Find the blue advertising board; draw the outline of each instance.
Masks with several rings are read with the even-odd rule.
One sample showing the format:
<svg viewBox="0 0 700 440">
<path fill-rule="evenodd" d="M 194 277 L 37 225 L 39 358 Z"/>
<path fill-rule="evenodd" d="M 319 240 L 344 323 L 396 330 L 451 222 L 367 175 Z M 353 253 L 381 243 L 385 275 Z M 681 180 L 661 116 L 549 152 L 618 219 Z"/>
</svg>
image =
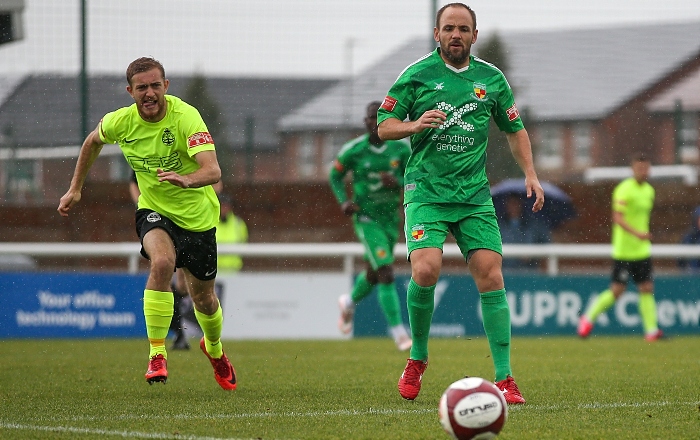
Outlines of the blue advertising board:
<svg viewBox="0 0 700 440">
<path fill-rule="evenodd" d="M 580 314 L 600 292 L 606 289 L 609 283 L 609 277 L 602 275 L 570 276 L 520 275 L 505 274 L 505 282 L 510 309 L 513 335 L 574 335 Z M 480 311 L 478 292 L 471 277 L 463 275 L 442 275 L 436 287 L 435 306 L 431 329 L 431 336 L 446 337 L 484 334 Z M 655 293 L 659 326 L 667 335 L 678 334 L 700 334 L 700 278 L 691 276 L 655 276 Z M 642 334 L 641 320 L 637 308 L 638 295 L 632 290 L 622 296 L 609 311 L 598 318 L 593 334 Z M 369 297 L 358 305 L 355 316 L 354 336 L 374 336 L 387 334 L 387 325 L 375 298 Z M 409 276 L 397 276 L 397 284 L 404 320 L 407 325 L 406 292 Z"/>
<path fill-rule="evenodd" d="M 37 337 L 42 338 L 81 337 L 106 337 L 143 336 L 145 331 L 142 297 L 147 275 L 90 274 L 2 273 L 0 277 L 0 337 Z"/>
</svg>

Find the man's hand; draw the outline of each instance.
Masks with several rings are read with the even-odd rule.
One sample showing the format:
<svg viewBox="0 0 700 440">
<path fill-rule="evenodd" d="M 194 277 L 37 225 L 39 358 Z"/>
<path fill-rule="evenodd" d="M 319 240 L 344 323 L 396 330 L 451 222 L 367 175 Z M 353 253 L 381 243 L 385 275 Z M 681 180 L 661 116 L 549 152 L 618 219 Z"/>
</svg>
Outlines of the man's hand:
<svg viewBox="0 0 700 440">
<path fill-rule="evenodd" d="M 526 186 L 526 193 L 528 198 L 531 198 L 534 192 L 536 199 L 534 203 L 533 202 L 532 212 L 537 212 L 541 210 L 544 204 L 545 200 L 544 190 L 536 177 L 534 178 L 526 178 L 525 184 Z"/>
<path fill-rule="evenodd" d="M 157 170 L 157 175 L 159 182 L 168 182 L 176 186 L 183 188 L 190 188 L 190 180 L 185 176 L 180 175 L 173 171 L 165 171 L 159 168 Z"/>
<path fill-rule="evenodd" d="M 76 203 L 80 201 L 81 197 L 81 192 L 77 191 L 69 190 L 65 195 L 61 197 L 57 210 L 61 216 L 68 216 L 68 212 Z"/>
<path fill-rule="evenodd" d="M 445 112 L 438 110 L 427 110 L 418 120 L 414 121 L 414 129 L 413 133 L 419 133 L 427 129 L 431 128 L 435 128 L 442 124 L 447 118 L 447 116 Z"/>
<path fill-rule="evenodd" d="M 358 206 L 350 200 L 347 200 L 341 204 L 341 209 L 345 216 L 351 216 L 355 213 L 359 211 L 359 206 Z"/>
</svg>

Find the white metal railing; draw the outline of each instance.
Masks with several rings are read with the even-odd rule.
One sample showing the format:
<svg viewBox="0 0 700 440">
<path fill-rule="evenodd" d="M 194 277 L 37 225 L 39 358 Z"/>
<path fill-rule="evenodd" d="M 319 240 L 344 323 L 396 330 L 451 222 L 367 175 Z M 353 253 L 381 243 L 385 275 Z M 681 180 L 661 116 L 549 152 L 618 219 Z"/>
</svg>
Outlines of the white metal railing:
<svg viewBox="0 0 700 440">
<path fill-rule="evenodd" d="M 218 244 L 219 254 L 236 254 L 245 257 L 339 257 L 344 258 L 343 271 L 351 276 L 354 272 L 354 259 L 363 255 L 364 249 L 360 243 L 248 243 L 244 244 Z M 140 242 L 122 242 L 120 243 L 0 243 L 0 255 L 25 255 L 37 257 L 57 256 L 78 257 L 92 256 L 111 257 L 123 257 L 128 259 L 128 273 L 137 273 L 140 254 Z M 607 244 L 556 244 L 526 245 L 504 244 L 503 249 L 504 258 L 544 258 L 548 259 L 547 270 L 548 275 L 557 275 L 559 271 L 559 258 L 610 258 L 611 247 Z M 652 257 L 664 259 L 689 258 L 700 258 L 700 245 L 679 245 L 659 244 L 652 246 Z M 457 244 L 448 244 L 444 245 L 443 256 L 450 258 L 462 258 Z M 395 246 L 395 256 L 405 255 L 406 250 L 404 242 Z"/>
</svg>

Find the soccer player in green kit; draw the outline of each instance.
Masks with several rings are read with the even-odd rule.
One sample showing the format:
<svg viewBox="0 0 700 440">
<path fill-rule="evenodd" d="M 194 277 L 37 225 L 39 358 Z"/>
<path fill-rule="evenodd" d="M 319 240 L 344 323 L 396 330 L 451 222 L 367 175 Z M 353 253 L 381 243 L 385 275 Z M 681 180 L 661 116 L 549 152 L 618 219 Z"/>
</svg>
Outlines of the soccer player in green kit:
<svg viewBox="0 0 700 440">
<path fill-rule="evenodd" d="M 544 204 L 544 192 L 538 180 L 534 166 L 530 141 L 519 115 L 510 86 L 498 68 L 471 55 L 470 48 L 477 38 L 476 15 L 472 9 L 461 3 L 451 3 L 438 10 L 433 39 L 440 45 L 437 49 L 407 67 L 391 87 L 378 112 L 379 136 L 385 140 L 411 137 L 412 152 L 405 171 L 404 188 L 405 231 L 412 274 L 407 295 L 408 312 L 413 344 L 408 361 L 397 387 L 402 397 L 411 401 L 418 396 L 428 361 L 428 338 L 433 313 L 435 288 L 442 267 L 442 248 L 448 232 L 454 236 L 479 291 L 483 323 L 495 368 L 495 382 L 509 404 L 526 403 L 512 376 L 510 357 L 511 324 L 502 271 L 502 244 L 485 168 L 489 121 L 492 117 L 499 128 L 506 133 L 511 152 L 525 175 L 524 183 L 528 197 L 535 197 L 532 210 L 538 212 Z"/>
<path fill-rule="evenodd" d="M 221 175 L 212 138 L 198 110 L 176 97 L 167 94 L 169 83 L 161 63 L 152 58 L 139 58 L 131 63 L 126 70 L 127 90 L 136 103 L 105 115 L 96 128 L 86 138 L 81 148 L 69 189 L 60 200 L 58 211 L 64 217 L 80 199 L 83 185 L 90 168 L 106 143 L 114 143 L 120 146 L 127 161 L 136 173 L 140 194 L 136 215 L 136 230 L 142 243 L 141 254 L 151 262 L 143 297 L 146 328 L 150 346 L 149 363 L 145 377 L 148 383 L 159 382 L 165 383 L 168 377 L 165 341 L 173 314 L 173 295 L 170 285 L 175 267 L 181 268 L 195 307 L 195 315 L 204 335 L 200 342 L 200 347 L 211 363 L 217 383 L 225 390 L 234 390 L 237 384 L 235 370 L 224 353 L 220 339 L 223 323 L 223 314 L 214 290 L 217 267 L 216 226 L 219 219 L 219 202 L 211 185 L 219 181 Z"/>
<path fill-rule="evenodd" d="M 590 335 L 598 316 L 613 306 L 615 302 L 624 292 L 631 276 L 639 291 L 638 307 L 647 341 L 652 342 L 664 337 L 662 331 L 658 329 L 656 306 L 653 291 L 651 248 L 650 217 L 655 197 L 655 190 L 647 181 L 650 171 L 651 164 L 648 158 L 642 155 L 635 158 L 631 165 L 633 176 L 625 179 L 615 187 L 612 197 L 613 222 L 612 233 L 612 250 L 613 266 L 610 287 L 598 296 L 584 315 L 580 318 L 577 333 L 584 338 Z"/>
<path fill-rule="evenodd" d="M 377 134 L 377 112 L 381 102 L 368 103 L 364 120 L 367 133 L 344 144 L 329 174 L 330 185 L 345 215 L 352 216 L 356 235 L 365 248 L 365 259 L 368 263 L 367 269 L 358 275 L 350 295 L 344 294 L 339 299 L 341 314 L 339 325 L 341 332 L 348 334 L 352 331 L 355 306 L 372 292 L 377 285 L 379 303 L 389 325 L 392 336 L 399 350 L 404 351 L 411 347 L 412 342 L 404 327 L 392 267 L 394 260 L 393 250 L 398 238 L 399 215 L 397 211 L 400 203 L 404 169 L 410 153 L 410 147 L 403 141 L 382 141 Z M 349 200 L 345 187 L 344 178 L 348 172 L 352 173 L 353 198 Z"/>
</svg>

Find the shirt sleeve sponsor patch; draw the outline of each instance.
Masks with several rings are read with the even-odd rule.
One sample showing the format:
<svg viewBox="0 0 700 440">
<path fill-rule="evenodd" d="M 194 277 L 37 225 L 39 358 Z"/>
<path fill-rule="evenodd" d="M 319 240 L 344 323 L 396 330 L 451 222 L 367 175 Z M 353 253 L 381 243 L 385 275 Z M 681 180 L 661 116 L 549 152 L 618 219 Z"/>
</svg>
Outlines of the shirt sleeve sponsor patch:
<svg viewBox="0 0 700 440">
<path fill-rule="evenodd" d="M 517 108 L 515 102 L 510 108 L 506 110 L 507 115 L 509 121 L 513 121 L 519 117 L 519 112 Z"/>
<path fill-rule="evenodd" d="M 381 108 L 390 112 L 394 110 L 396 103 L 397 105 L 397 101 L 396 99 L 391 97 L 392 96 L 386 96 L 383 101 L 381 107 Z"/>
<path fill-rule="evenodd" d="M 200 132 L 196 133 L 188 137 L 188 148 L 192 148 L 206 144 L 213 144 L 214 142 L 212 137 L 209 132 Z"/>
</svg>

